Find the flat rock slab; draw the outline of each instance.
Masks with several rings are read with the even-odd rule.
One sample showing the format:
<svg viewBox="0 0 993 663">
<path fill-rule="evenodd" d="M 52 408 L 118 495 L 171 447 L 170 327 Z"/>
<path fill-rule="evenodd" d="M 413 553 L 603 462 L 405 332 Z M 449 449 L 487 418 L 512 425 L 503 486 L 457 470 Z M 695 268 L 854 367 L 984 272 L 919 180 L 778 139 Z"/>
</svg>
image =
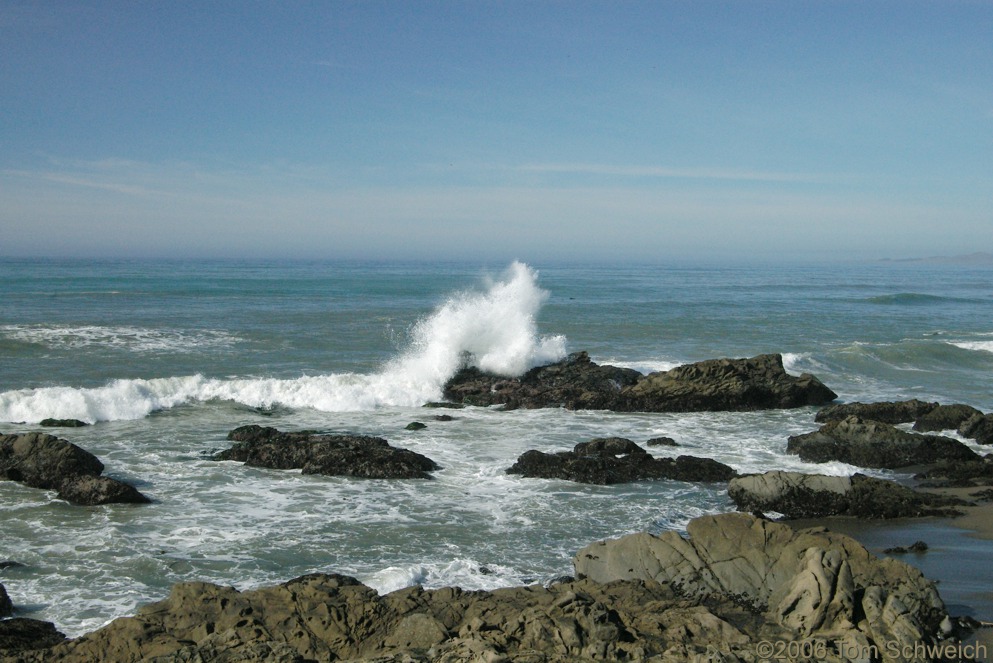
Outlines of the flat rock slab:
<svg viewBox="0 0 993 663">
<path fill-rule="evenodd" d="M 278 469 L 301 469 L 304 474 L 366 478 L 411 479 L 431 479 L 430 472 L 440 469 L 439 465 L 427 457 L 412 451 L 391 446 L 385 439 L 367 436 L 322 434 L 311 432 L 298 432 L 284 433 L 274 428 L 250 425 L 229 432 L 228 439 L 237 442 L 232 448 L 212 455 L 213 460 L 235 460 L 250 466 Z"/>
<path fill-rule="evenodd" d="M 593 484 L 604 485 L 649 480 L 669 480 L 703 482 L 724 482 L 738 474 L 734 469 L 715 460 L 684 455 L 677 458 L 656 458 L 631 440 L 616 438 L 601 438 L 577 444 L 573 451 L 552 453 L 530 450 L 521 455 L 513 466 L 505 471 L 509 474 L 515 474 L 530 478 L 559 479 Z"/>
<path fill-rule="evenodd" d="M 599 365 L 591 361 L 587 353 L 580 351 L 557 363 L 532 369 L 520 377 L 509 377 L 485 373 L 474 367 L 462 368 L 444 386 L 444 396 L 454 402 L 481 406 L 502 405 L 507 409 L 557 407 L 569 409 L 592 409 L 634 412 L 743 411 L 800 407 L 830 403 L 838 396 L 812 375 L 792 376 L 785 371 L 780 354 L 760 355 L 752 358 L 708 360 L 646 375 L 630 369 Z"/>
<path fill-rule="evenodd" d="M 956 498 L 915 491 L 895 482 L 857 474 L 851 477 L 843 476 L 812 475 L 794 472 L 772 471 L 764 473 L 739 476 L 729 481 L 728 494 L 741 512 L 772 511 L 793 519 L 833 516 L 850 516 L 869 519 L 934 516 L 952 516 L 962 514 L 955 507 L 968 504 Z"/>
</svg>

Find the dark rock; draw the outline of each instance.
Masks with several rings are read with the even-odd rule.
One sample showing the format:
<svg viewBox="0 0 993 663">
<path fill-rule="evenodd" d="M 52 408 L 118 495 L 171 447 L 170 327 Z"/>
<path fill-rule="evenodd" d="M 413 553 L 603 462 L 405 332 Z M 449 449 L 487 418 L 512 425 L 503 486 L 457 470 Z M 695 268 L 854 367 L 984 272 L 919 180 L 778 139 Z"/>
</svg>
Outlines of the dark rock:
<svg viewBox="0 0 993 663">
<path fill-rule="evenodd" d="M 90 424 L 77 419 L 61 419 L 47 418 L 38 423 L 43 427 L 84 427 Z"/>
<path fill-rule="evenodd" d="M 559 362 L 531 369 L 516 379 L 484 372 L 474 367 L 461 368 L 444 386 L 444 398 L 460 403 L 479 406 L 504 405 L 506 409 L 525 408 L 563 407 L 567 409 L 616 409 L 621 389 L 636 383 L 642 376 L 639 372 L 629 369 L 598 365 L 590 360 L 587 352 L 578 352 Z"/>
<path fill-rule="evenodd" d="M 728 359 L 710 360 L 681 366 L 668 371 L 643 375 L 631 369 L 596 365 L 585 352 L 578 352 L 557 363 L 532 369 L 517 379 L 485 373 L 474 367 L 462 368 L 444 387 L 444 397 L 456 402 L 482 406 L 504 405 L 505 409 L 554 407 L 624 411 L 669 412 L 694 411 L 742 411 L 822 405 L 835 399 L 837 395 L 811 375 L 791 376 L 783 368 L 781 354 L 762 355 L 748 359 Z"/>
<path fill-rule="evenodd" d="M 993 489 L 985 489 L 971 494 L 970 493 L 970 497 L 978 501 L 987 502 L 993 501 Z"/>
<path fill-rule="evenodd" d="M 0 435 L 0 478 L 18 481 L 35 488 L 56 489 L 59 497 L 75 504 L 89 506 L 114 502 L 145 503 L 150 501 L 133 487 L 120 481 L 100 476 L 104 468 L 103 464 L 92 454 L 69 442 L 44 433 L 29 433 L 20 435 Z"/>
<path fill-rule="evenodd" d="M 920 492 L 890 481 L 857 474 L 851 477 L 801 474 L 793 472 L 771 471 L 766 473 L 740 476 L 729 481 L 728 493 L 740 512 L 771 511 L 780 513 L 789 519 L 799 519 L 841 515 L 869 519 L 934 516 L 952 516 L 962 514 L 954 508 L 967 503 L 955 498 Z"/>
<path fill-rule="evenodd" d="M 673 438 L 664 436 L 649 439 L 646 443 L 648 447 L 657 446 L 663 446 L 676 447 L 680 446 Z"/>
<path fill-rule="evenodd" d="M 986 457 L 969 460 L 946 460 L 940 461 L 930 468 L 916 475 L 915 479 L 919 479 L 921 487 L 964 487 L 984 485 L 993 485 L 993 455 L 987 455 Z"/>
<path fill-rule="evenodd" d="M 11 600 L 9 597 L 3 584 L 0 584 L 0 618 L 8 617 L 13 614 L 13 605 Z"/>
<path fill-rule="evenodd" d="M 801 459 L 810 462 L 840 461 L 862 467 L 877 468 L 896 468 L 934 463 L 943 460 L 975 460 L 980 458 L 964 444 L 951 438 L 906 432 L 886 423 L 850 416 L 842 420 L 828 422 L 817 431 L 797 436 L 792 436 L 788 439 L 787 452 L 799 455 Z"/>
<path fill-rule="evenodd" d="M 446 422 L 453 421 L 454 419 L 455 418 L 449 415 L 435 415 L 434 420 L 442 422 Z"/>
<path fill-rule="evenodd" d="M 0 621 L 0 661 L 15 661 L 20 660 L 17 655 L 23 653 L 30 654 L 39 650 L 44 650 L 67 641 L 65 635 L 57 630 L 53 623 L 25 618 L 14 618 Z M 44 661 L 46 657 L 42 655 L 37 658 L 32 657 L 30 660 Z M 92 660 L 102 660 L 98 657 Z"/>
<path fill-rule="evenodd" d="M 971 417 L 962 423 L 958 430 L 959 434 L 965 437 L 976 440 L 978 443 L 988 445 L 993 444 L 993 414 L 976 414 Z"/>
<path fill-rule="evenodd" d="M 602 438 L 588 442 L 577 444 L 572 452 L 547 453 L 531 450 L 521 455 L 513 466 L 507 470 L 507 474 L 518 474 L 528 478 L 560 479 L 592 484 L 605 485 L 646 480 L 668 480 L 710 482 L 726 481 L 736 475 L 736 470 L 711 459 L 682 456 L 675 458 L 656 458 L 630 440 L 623 438 Z"/>
<path fill-rule="evenodd" d="M 677 367 L 668 371 L 649 374 L 624 391 L 624 410 L 631 411 L 666 412 L 699 411 L 747 411 L 767 409 L 791 408 L 827 404 L 838 396 L 809 373 L 796 378 L 785 371 L 780 354 L 767 354 L 745 359 L 725 359 L 709 360 Z"/>
<path fill-rule="evenodd" d="M 84 475 L 99 475 L 104 469 L 103 464 L 92 454 L 75 445 L 51 435 L 40 433 L 29 433 L 20 435 L 0 435 L 0 477 L 21 482 L 31 487 L 49 489 L 57 489 L 67 477 Z"/>
<path fill-rule="evenodd" d="M 421 422 L 414 421 L 408 424 L 405 427 L 406 430 L 411 430 L 413 431 L 426 429 L 427 425 Z"/>
<path fill-rule="evenodd" d="M 239 427 L 229 433 L 228 439 L 238 441 L 232 448 L 212 455 L 213 460 L 236 460 L 251 466 L 278 469 L 301 469 L 304 474 L 314 474 L 368 478 L 391 478 L 395 479 L 416 478 L 431 479 L 428 473 L 441 468 L 434 462 L 421 454 L 391 446 L 385 439 L 367 436 L 318 434 L 312 432 L 284 433 L 274 428 L 254 426 Z"/>
<path fill-rule="evenodd" d="M 608 438 L 597 438 L 587 442 L 579 443 L 574 447 L 574 453 L 578 455 L 609 455 L 614 456 L 628 454 L 647 454 L 647 451 L 629 439 L 617 437 L 612 437 Z"/>
<path fill-rule="evenodd" d="M 428 402 L 422 406 L 428 408 L 457 409 L 462 409 L 466 406 L 462 403 L 442 402 Z"/>
<path fill-rule="evenodd" d="M 923 554 L 929 549 L 928 543 L 922 541 L 918 541 L 908 547 L 898 546 L 885 549 L 883 552 L 887 554 L 904 554 L 908 553 Z"/>
<path fill-rule="evenodd" d="M 939 406 L 937 402 L 931 403 L 913 399 L 908 401 L 865 403 L 857 402 L 831 405 L 818 411 L 815 417 L 815 422 L 824 422 L 839 421 L 854 416 L 890 424 L 909 423 L 921 418 Z"/>
<path fill-rule="evenodd" d="M 79 505 L 93 506 L 114 503 L 121 503 L 144 504 L 152 501 L 131 485 L 105 476 L 97 476 L 87 475 L 83 476 L 72 477 L 61 484 L 57 496 L 71 503 Z"/>
<path fill-rule="evenodd" d="M 951 405 L 939 405 L 925 414 L 917 418 L 912 430 L 923 432 L 928 432 L 946 430 L 956 430 L 967 420 L 973 416 L 982 414 L 978 409 L 962 404 L 955 404 Z"/>
<path fill-rule="evenodd" d="M 11 568 L 21 568 L 25 566 L 24 564 L 11 560 L 4 560 L 0 562 L 0 570 Z"/>
</svg>

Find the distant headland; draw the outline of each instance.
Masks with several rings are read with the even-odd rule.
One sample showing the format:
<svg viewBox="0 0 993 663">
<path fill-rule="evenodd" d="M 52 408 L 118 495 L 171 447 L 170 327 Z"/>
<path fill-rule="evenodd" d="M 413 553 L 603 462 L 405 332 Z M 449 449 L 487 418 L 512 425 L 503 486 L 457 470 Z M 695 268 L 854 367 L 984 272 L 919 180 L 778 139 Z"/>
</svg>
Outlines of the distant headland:
<svg viewBox="0 0 993 663">
<path fill-rule="evenodd" d="M 974 253 L 951 256 L 937 256 L 893 259 L 895 258 L 883 258 L 879 262 L 894 262 L 905 263 L 909 262 L 922 263 L 947 264 L 955 264 L 985 266 L 993 266 L 993 254 L 986 252 L 974 252 Z"/>
</svg>

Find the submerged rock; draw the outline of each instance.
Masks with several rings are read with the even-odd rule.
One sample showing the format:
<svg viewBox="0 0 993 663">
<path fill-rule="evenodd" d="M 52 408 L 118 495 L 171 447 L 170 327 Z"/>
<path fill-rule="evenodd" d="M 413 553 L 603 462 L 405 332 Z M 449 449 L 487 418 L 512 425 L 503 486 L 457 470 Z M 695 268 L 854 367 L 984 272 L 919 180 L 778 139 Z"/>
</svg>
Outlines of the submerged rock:
<svg viewBox="0 0 993 663">
<path fill-rule="evenodd" d="M 852 538 L 817 528 L 797 531 L 788 526 L 741 513 L 696 518 L 687 526 L 687 539 L 672 531 L 658 536 L 642 533 L 590 545 L 579 552 L 574 559 L 577 575 L 602 583 L 640 579 L 669 585 L 682 595 L 699 602 L 714 597 L 739 601 L 759 613 L 767 626 L 779 626 L 786 635 L 777 636 L 791 642 L 816 637 L 874 647 L 880 652 L 886 646 L 910 647 L 932 641 L 947 613 L 934 584 L 915 568 L 897 560 L 876 558 Z M 837 650 L 818 652 L 814 659 L 827 660 L 838 655 Z"/>
<path fill-rule="evenodd" d="M 596 365 L 586 352 L 578 352 L 557 363 L 532 369 L 517 379 L 485 373 L 474 367 L 463 368 L 445 384 L 444 396 L 454 402 L 485 406 L 500 404 L 507 408 L 525 408 L 562 407 L 568 409 L 596 409 L 620 411 L 672 412 L 695 411 L 742 411 L 822 405 L 835 399 L 837 395 L 811 375 L 791 376 L 784 370 L 781 354 L 760 355 L 749 359 L 724 359 L 704 361 L 646 375 L 630 369 Z"/>
<path fill-rule="evenodd" d="M 513 466 L 507 470 L 507 474 L 518 474 L 528 478 L 562 479 L 578 482 L 605 485 L 646 480 L 671 480 L 701 482 L 714 482 L 727 481 L 738 473 L 732 468 L 712 459 L 683 456 L 676 458 L 656 458 L 632 441 L 625 438 L 600 438 L 591 441 L 577 444 L 571 452 L 545 453 L 531 449 L 521 455 Z"/>
<path fill-rule="evenodd" d="M 857 474 L 851 477 L 841 476 L 811 475 L 793 472 L 772 471 L 761 474 L 744 475 L 733 479 L 728 484 L 728 493 L 740 512 L 771 511 L 783 514 L 786 518 L 797 519 L 842 515 L 870 519 L 933 516 L 952 516 L 962 514 L 954 507 L 966 505 L 964 501 L 950 497 L 918 492 L 894 482 Z"/>
<path fill-rule="evenodd" d="M 942 460 L 968 461 L 979 459 L 978 455 L 958 440 L 942 436 L 918 434 L 900 430 L 892 425 L 851 415 L 844 419 L 828 422 L 817 431 L 788 438 L 787 453 L 799 455 L 804 461 L 813 462 L 841 461 L 861 467 L 876 468 L 896 468 L 935 463 Z"/>
<path fill-rule="evenodd" d="M 146 503 L 151 501 L 130 485 L 115 479 L 100 476 L 105 468 L 97 457 L 72 443 L 44 433 L 29 433 L 18 435 L 0 435 L 0 478 L 18 481 L 35 488 L 58 490 L 58 497 L 74 504 L 87 506 L 119 502 L 136 503 Z"/>
<path fill-rule="evenodd" d="M 320 434 L 308 431 L 291 433 L 284 433 L 274 428 L 252 425 L 235 429 L 228 434 L 229 439 L 237 442 L 233 447 L 212 456 L 213 460 L 236 460 L 251 466 L 279 469 L 301 469 L 304 474 L 399 479 L 416 478 L 431 479 L 430 472 L 441 468 L 433 460 L 415 452 L 391 446 L 385 439 L 369 436 Z"/>
</svg>

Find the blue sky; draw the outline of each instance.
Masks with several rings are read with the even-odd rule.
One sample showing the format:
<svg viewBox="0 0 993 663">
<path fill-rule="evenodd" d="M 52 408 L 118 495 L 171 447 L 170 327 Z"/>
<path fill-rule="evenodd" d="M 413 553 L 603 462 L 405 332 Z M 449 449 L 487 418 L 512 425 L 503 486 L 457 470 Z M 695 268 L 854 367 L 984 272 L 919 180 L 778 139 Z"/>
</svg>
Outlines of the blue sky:
<svg viewBox="0 0 993 663">
<path fill-rule="evenodd" d="M 0 255 L 487 259 L 664 261 L 674 259 L 907 257 L 993 251 L 993 0 L 894 1 L 420 2 L 49 2 L 0 0 Z"/>
</svg>

